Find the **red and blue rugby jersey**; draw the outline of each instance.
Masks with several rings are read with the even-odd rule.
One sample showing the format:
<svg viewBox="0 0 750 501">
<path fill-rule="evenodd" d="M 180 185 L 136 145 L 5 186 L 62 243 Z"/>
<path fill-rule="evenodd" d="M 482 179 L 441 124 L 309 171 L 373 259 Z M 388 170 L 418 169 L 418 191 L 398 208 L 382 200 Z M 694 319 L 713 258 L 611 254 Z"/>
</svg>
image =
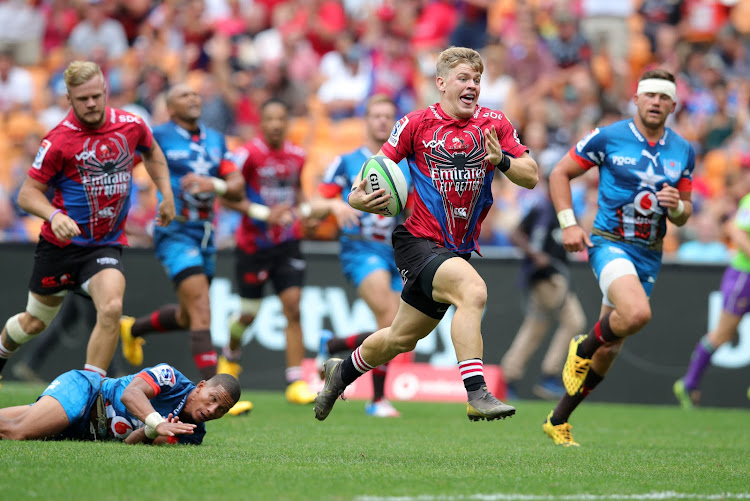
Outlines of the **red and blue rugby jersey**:
<svg viewBox="0 0 750 501">
<path fill-rule="evenodd" d="M 239 148 L 235 153 L 235 163 L 241 168 L 246 185 L 246 196 L 250 201 L 271 207 L 280 204 L 296 205 L 301 189 L 301 173 L 305 160 L 304 151 L 290 141 L 285 141 L 280 149 L 274 150 L 261 137 L 257 137 Z M 237 246 L 246 253 L 254 253 L 259 250 L 273 247 L 290 240 L 299 240 L 302 236 L 302 229 L 299 219 L 289 226 L 271 225 L 244 215 L 236 235 Z"/>
<path fill-rule="evenodd" d="M 45 136 L 28 174 L 32 179 L 54 188 L 53 206 L 62 210 L 78 224 L 81 234 L 68 242 L 62 242 L 55 237 L 49 222 L 42 224 L 41 235 L 44 239 L 58 246 L 62 247 L 72 243 L 83 246 L 128 245 L 124 227 L 130 204 L 130 193 L 132 185 L 132 173 L 136 151 L 149 151 L 152 147 L 153 140 L 150 130 L 138 116 L 118 109 L 106 107 L 106 122 L 98 129 L 87 128 L 78 121 L 71 110 L 66 118 Z"/>
<path fill-rule="evenodd" d="M 436 104 L 425 109 L 410 113 L 397 122 L 388 141 L 382 148 L 383 153 L 396 162 L 407 157 L 414 189 L 414 211 L 404 224 L 412 235 L 429 239 L 455 252 L 466 253 L 480 249 L 477 242 L 482 223 L 493 202 L 491 187 L 495 166 L 485 160 L 486 150 L 483 131 L 494 124 L 503 152 L 515 158 L 529 150 L 519 140 L 516 130 L 502 113 L 479 106 L 472 117 L 462 120 L 451 118 Z"/>
</svg>

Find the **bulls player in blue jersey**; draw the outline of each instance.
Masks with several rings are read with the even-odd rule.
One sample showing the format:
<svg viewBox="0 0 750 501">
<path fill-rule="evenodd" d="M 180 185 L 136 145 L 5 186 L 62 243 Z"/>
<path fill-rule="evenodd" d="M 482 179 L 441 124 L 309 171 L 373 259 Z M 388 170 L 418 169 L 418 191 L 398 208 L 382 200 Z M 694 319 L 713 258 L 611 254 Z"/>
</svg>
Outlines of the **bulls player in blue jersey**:
<svg viewBox="0 0 750 501">
<path fill-rule="evenodd" d="M 355 287 L 359 296 L 363 298 L 375 316 L 378 329 L 387 327 L 391 324 L 398 308 L 400 292 L 402 288 L 401 278 L 395 264 L 391 239 L 391 234 L 401 218 L 392 218 L 377 214 L 362 213 L 350 207 L 346 198 L 363 165 L 381 146 L 387 139 L 395 119 L 396 105 L 387 95 L 375 95 L 367 101 L 365 113 L 366 139 L 365 144 L 356 150 L 336 158 L 326 171 L 318 190 L 324 198 L 314 200 L 312 204 L 313 215 L 334 214 L 341 229 L 340 259 L 344 275 Z M 395 417 L 399 414 L 383 395 L 387 368 L 387 364 L 373 370 L 373 401 L 366 406 L 366 414 L 377 417 Z M 332 338 L 330 333 L 323 331 L 329 337 L 321 339 L 321 362 L 326 362 L 326 354 L 356 349 L 371 332 L 351 335 L 344 338 Z M 404 173 L 407 184 L 411 185 L 407 162 L 403 159 L 399 165 Z"/>
<path fill-rule="evenodd" d="M 59 311 L 66 293 L 71 290 L 90 296 L 97 310 L 97 319 L 87 347 L 85 369 L 105 376 L 118 342 L 118 324 L 122 311 L 125 281 L 121 259 L 122 247 L 128 245 L 124 229 L 129 207 L 134 160 L 138 154 L 143 158 L 146 169 L 162 196 L 158 209 L 157 224 L 164 227 L 174 218 L 175 210 L 165 158 L 146 124 L 136 115 L 106 106 L 106 85 L 101 69 L 94 62 L 74 61 L 65 69 L 64 78 L 71 110 L 62 122 L 46 135 L 18 195 L 18 203 L 22 209 L 45 220 L 36 250 L 25 311 L 8 319 L 0 337 L 0 370 L 19 347 L 44 330 Z M 46 195 L 48 188 L 55 190 L 51 203 Z"/>
<path fill-rule="evenodd" d="M 172 443 L 201 445 L 206 433 L 205 422 L 221 418 L 239 400 L 241 391 L 239 381 L 231 375 L 221 374 L 195 384 L 172 366 L 163 363 L 126 377 L 104 379 L 89 371 L 73 370 L 56 377 L 34 404 L 0 409 L 0 439 L 27 440 L 46 438 L 89 440 L 120 440 L 130 444 L 141 443 L 153 444 Z"/>
<path fill-rule="evenodd" d="M 173 190 L 175 194 L 177 217 L 169 226 L 154 229 L 154 245 L 157 256 L 175 285 L 179 303 L 163 306 L 149 315 L 139 318 L 123 317 L 121 321 L 121 333 L 124 354 L 132 365 L 141 365 L 143 356 L 142 335 L 157 331 L 189 330 L 191 351 L 195 365 L 205 380 L 216 374 L 217 354 L 211 341 L 210 320 L 209 283 L 215 272 L 216 250 L 214 244 L 213 209 L 216 196 L 240 200 L 244 186 L 244 181 L 228 150 L 222 134 L 203 125 L 200 121 L 202 102 L 200 96 L 186 84 L 180 83 L 170 88 L 166 95 L 167 107 L 171 120 L 154 128 L 153 135 L 162 147 L 166 156 Z"/>
<path fill-rule="evenodd" d="M 402 353 L 413 350 L 419 340 L 429 334 L 437 325 L 451 304 L 457 307 L 451 325 L 451 334 L 463 382 L 467 392 L 467 414 L 470 420 L 505 418 L 515 413 L 514 408 L 499 401 L 487 389 L 483 374 L 481 320 L 487 297 L 486 284 L 469 262 L 472 251 L 480 251 L 477 242 L 482 222 L 492 203 L 491 184 L 496 169 L 524 188 L 533 188 L 538 180 L 537 165 L 520 142 L 513 126 L 502 113 L 478 105 L 483 65 L 480 55 L 472 49 L 453 46 L 439 54 L 436 69 L 436 83 L 440 96 L 440 102 L 425 109 L 410 113 L 397 122 L 389 138 L 379 151 L 395 162 L 407 159 L 414 188 L 413 212 L 403 225 L 397 226 L 392 235 L 395 262 L 404 283 L 398 310 L 391 326 L 380 330 L 370 336 L 345 360 L 333 358 L 325 362 L 325 384 L 315 401 L 315 417 L 320 420 L 326 419 L 337 399 L 356 378 Z M 366 194 L 365 181 L 354 185 L 348 199 L 350 206 L 365 212 L 379 213 L 391 198 L 382 189 Z"/>
<path fill-rule="evenodd" d="M 638 332 L 648 323 L 652 315 L 649 299 L 661 265 L 662 241 L 667 229 L 667 220 L 679 226 L 684 225 L 692 212 L 691 196 L 694 152 L 689 143 L 664 124 L 676 105 L 675 77 L 663 69 L 648 70 L 640 79 L 634 101 L 638 111 L 633 118 L 596 129 L 576 144 L 556 165 L 550 175 L 549 186 L 563 235 L 563 245 L 568 252 L 588 251 L 588 258 L 603 295 L 600 317 L 589 333 L 572 339 L 562 375 L 566 393 L 544 422 L 543 429 L 557 445 L 576 446 L 568 419 L 573 411 L 602 380 L 614 361 L 625 338 Z M 599 168 L 598 210 L 590 237 L 577 223 L 572 210 L 570 181 L 593 167 Z"/>
</svg>

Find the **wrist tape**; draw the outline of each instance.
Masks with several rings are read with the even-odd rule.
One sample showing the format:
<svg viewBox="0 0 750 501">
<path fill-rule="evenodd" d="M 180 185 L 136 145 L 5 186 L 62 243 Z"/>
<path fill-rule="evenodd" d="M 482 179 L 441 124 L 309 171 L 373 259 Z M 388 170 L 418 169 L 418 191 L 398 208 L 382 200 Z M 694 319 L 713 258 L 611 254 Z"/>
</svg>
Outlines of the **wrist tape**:
<svg viewBox="0 0 750 501">
<path fill-rule="evenodd" d="M 144 422 L 146 426 L 145 429 L 145 433 L 148 438 L 152 440 L 159 436 L 158 432 L 156 431 L 156 427 L 161 423 L 167 420 L 159 414 L 156 410 L 147 416 Z"/>
<path fill-rule="evenodd" d="M 567 208 L 569 209 L 564 209 L 558 212 L 557 215 L 558 221 L 561 229 L 565 229 L 578 224 L 576 220 L 574 212 L 572 208 Z"/>
<path fill-rule="evenodd" d="M 679 200 L 678 205 L 675 209 L 670 208 L 668 209 L 668 213 L 669 217 L 674 218 L 676 218 L 682 215 L 684 211 L 684 204 L 682 200 Z"/>
</svg>

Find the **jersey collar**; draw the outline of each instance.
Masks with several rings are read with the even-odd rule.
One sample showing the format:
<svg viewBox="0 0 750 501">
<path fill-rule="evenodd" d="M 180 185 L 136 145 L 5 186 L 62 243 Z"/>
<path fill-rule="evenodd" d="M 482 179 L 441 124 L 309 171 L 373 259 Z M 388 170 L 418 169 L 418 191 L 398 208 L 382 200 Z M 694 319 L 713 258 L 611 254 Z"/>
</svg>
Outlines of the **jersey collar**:
<svg viewBox="0 0 750 501">
<path fill-rule="evenodd" d="M 174 122 L 172 122 L 177 133 L 181 136 L 187 140 L 192 140 L 193 135 L 190 132 Z M 202 141 L 206 138 L 206 133 L 205 128 L 203 124 L 198 122 L 200 140 Z"/>
<path fill-rule="evenodd" d="M 72 127 L 81 130 L 96 130 L 100 129 L 105 126 L 107 122 L 114 123 L 115 121 L 114 109 L 108 106 L 106 106 L 104 111 L 105 119 L 104 123 L 98 127 L 92 127 L 82 124 L 77 118 L 72 108 L 69 110 L 68 114 L 64 120 L 63 124 L 70 128 Z"/>
<path fill-rule="evenodd" d="M 475 111 L 471 117 L 466 119 L 457 119 L 452 117 L 445 112 L 439 103 L 434 104 L 436 105 L 430 106 L 430 110 L 435 117 L 439 119 L 453 121 L 457 122 L 460 124 L 464 124 L 468 123 L 471 119 L 477 118 L 480 107 L 481 106 L 477 105 Z"/>
<path fill-rule="evenodd" d="M 639 142 L 646 142 L 652 146 L 653 146 L 657 143 L 652 143 L 645 138 L 642 133 L 638 130 L 634 120 L 630 119 L 628 125 L 629 129 Z M 663 136 L 656 142 L 661 146 L 665 145 L 669 134 L 670 130 L 669 128 L 665 126 Z"/>
</svg>

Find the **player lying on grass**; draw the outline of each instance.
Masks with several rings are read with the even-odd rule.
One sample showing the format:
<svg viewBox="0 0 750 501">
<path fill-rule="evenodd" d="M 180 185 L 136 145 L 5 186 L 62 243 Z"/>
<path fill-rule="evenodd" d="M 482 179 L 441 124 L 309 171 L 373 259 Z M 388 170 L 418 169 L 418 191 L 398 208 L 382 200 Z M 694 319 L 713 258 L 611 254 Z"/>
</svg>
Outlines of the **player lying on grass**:
<svg viewBox="0 0 750 501">
<path fill-rule="evenodd" d="M 121 440 L 128 444 L 141 443 L 172 443 L 201 444 L 206 432 L 204 422 L 223 417 L 239 399 L 241 391 L 239 381 L 231 375 L 218 374 L 195 385 L 181 373 L 168 364 L 160 364 L 121 378 L 103 378 L 92 371 L 72 370 L 57 377 L 33 404 L 0 409 L 0 439 L 29 440 L 47 438 L 89 440 Z"/>
</svg>

